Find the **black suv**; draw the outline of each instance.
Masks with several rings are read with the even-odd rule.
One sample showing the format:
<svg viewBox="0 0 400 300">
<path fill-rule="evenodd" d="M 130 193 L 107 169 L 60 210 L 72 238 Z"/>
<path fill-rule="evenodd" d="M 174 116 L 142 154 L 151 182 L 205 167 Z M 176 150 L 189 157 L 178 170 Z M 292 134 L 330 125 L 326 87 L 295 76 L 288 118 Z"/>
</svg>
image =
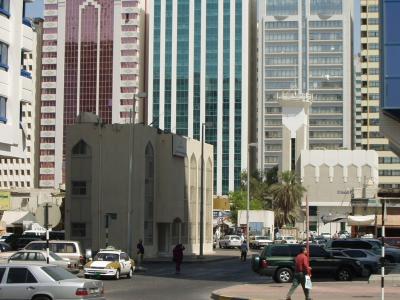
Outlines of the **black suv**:
<svg viewBox="0 0 400 300">
<path fill-rule="evenodd" d="M 268 246 L 261 252 L 260 256 L 256 255 L 253 255 L 252 260 L 252 267 L 253 271 L 261 275 L 272 276 L 275 281 L 283 283 L 289 282 L 292 280 L 295 269 L 295 258 L 300 252 L 302 246 L 297 244 L 289 245 L 291 244 L 281 245 L 273 244 Z M 329 274 L 335 277 L 336 280 L 345 281 L 349 281 L 355 276 L 361 276 L 366 274 L 359 261 L 355 259 L 344 257 L 335 257 L 326 251 L 321 247 L 317 245 L 310 245 L 310 266 L 312 269 L 313 276 L 317 276 L 321 274 Z"/>
<path fill-rule="evenodd" d="M 343 239 L 329 240 L 326 245 L 327 249 L 331 248 L 354 249 L 362 249 L 369 250 L 377 255 L 381 255 L 381 241 L 377 239 L 359 239 L 356 238 L 352 239 Z M 400 263 L 400 249 L 395 247 L 385 246 L 385 258 L 387 262 L 394 263 Z"/>
</svg>

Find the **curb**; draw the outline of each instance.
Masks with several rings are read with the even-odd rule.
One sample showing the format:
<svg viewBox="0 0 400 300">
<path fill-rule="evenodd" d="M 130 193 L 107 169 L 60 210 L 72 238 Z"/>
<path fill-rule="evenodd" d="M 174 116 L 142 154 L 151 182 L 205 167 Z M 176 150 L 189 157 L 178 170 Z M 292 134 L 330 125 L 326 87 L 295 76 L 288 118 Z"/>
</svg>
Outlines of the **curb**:
<svg viewBox="0 0 400 300">
<path fill-rule="evenodd" d="M 239 259 L 238 258 L 237 256 L 228 256 L 230 257 L 225 257 L 211 258 L 197 259 L 183 260 L 182 264 L 201 263 L 215 262 L 222 261 L 235 259 Z M 145 259 L 144 261 L 144 265 L 147 263 L 164 263 L 169 262 L 173 263 L 172 258 L 169 260 L 159 260 Z"/>
</svg>

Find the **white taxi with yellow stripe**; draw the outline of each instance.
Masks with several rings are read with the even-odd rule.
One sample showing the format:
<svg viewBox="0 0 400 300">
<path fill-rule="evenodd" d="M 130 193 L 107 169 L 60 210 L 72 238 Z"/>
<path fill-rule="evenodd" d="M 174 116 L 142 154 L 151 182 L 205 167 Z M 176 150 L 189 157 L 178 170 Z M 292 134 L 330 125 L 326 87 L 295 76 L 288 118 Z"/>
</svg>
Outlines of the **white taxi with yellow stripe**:
<svg viewBox="0 0 400 300">
<path fill-rule="evenodd" d="M 122 276 L 126 276 L 127 278 L 131 278 L 135 269 L 134 261 L 130 259 L 126 252 L 110 248 L 99 250 L 93 260 L 89 261 L 84 267 L 84 274 L 85 278 L 96 277 L 108 277 L 113 278 L 118 280 Z"/>
</svg>

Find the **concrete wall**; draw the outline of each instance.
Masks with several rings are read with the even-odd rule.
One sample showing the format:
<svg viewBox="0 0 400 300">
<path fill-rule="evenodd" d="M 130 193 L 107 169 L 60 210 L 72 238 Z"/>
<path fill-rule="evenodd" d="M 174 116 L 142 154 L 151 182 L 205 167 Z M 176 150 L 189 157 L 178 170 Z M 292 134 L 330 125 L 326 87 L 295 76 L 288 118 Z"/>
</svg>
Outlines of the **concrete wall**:
<svg viewBox="0 0 400 300">
<path fill-rule="evenodd" d="M 98 249 L 106 245 L 105 215 L 111 213 L 116 214 L 116 219 L 109 222 L 109 244 L 135 253 L 137 240 L 143 238 L 146 256 L 170 255 L 174 244 L 181 242 L 185 244 L 186 253 L 197 253 L 199 249 L 199 224 L 201 185 L 201 143 L 195 140 L 179 137 L 187 147 L 178 156 L 173 154 L 174 149 L 177 150 L 177 146 L 173 144 L 173 135 L 163 133 L 154 128 L 141 125 L 105 125 L 89 123 L 72 125 L 67 128 L 66 201 L 66 234 L 68 238 L 80 240 L 85 248 Z M 205 222 L 204 241 L 204 252 L 212 251 L 212 202 L 213 150 L 211 145 L 205 144 L 204 151 L 205 162 L 204 169 L 204 218 Z M 146 147 L 152 147 L 154 154 L 154 190 L 146 190 Z M 74 181 L 86 181 L 87 191 L 84 195 L 73 195 L 71 186 Z M 90 150 L 86 155 L 72 155 L 72 148 L 81 140 L 85 142 Z M 153 216 L 151 224 L 153 228 L 153 238 L 151 243 L 145 236 L 145 222 L 150 211 Z M 71 223 L 85 223 L 86 233 L 83 237 L 73 232 Z M 128 221 L 129 184 L 131 184 L 131 221 Z M 131 182 L 130 181 L 129 162 L 131 150 L 133 159 Z M 154 194 L 153 203 L 146 202 L 146 195 Z M 131 223 L 131 232 L 127 229 Z M 191 161 L 195 162 L 192 169 Z"/>
</svg>

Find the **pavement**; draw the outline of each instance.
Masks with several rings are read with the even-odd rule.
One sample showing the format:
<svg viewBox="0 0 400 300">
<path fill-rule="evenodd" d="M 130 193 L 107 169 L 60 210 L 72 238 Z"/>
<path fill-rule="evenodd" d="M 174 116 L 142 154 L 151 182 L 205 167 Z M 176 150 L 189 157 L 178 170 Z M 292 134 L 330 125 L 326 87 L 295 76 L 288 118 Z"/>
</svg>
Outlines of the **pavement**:
<svg viewBox="0 0 400 300">
<path fill-rule="evenodd" d="M 353 300 L 358 298 L 379 299 L 381 298 L 381 288 L 380 283 L 354 282 L 314 282 L 311 294 L 311 299 L 336 300 Z M 282 300 L 286 299 L 286 295 L 290 287 L 290 284 L 283 284 L 272 283 L 268 284 L 247 284 L 237 285 L 217 290 L 212 293 L 211 299 L 220 300 L 226 300 L 230 299 L 235 300 Z M 385 284 L 385 300 L 399 300 L 400 284 Z M 295 292 L 291 299 L 304 299 L 304 295 L 300 286 Z"/>
</svg>

